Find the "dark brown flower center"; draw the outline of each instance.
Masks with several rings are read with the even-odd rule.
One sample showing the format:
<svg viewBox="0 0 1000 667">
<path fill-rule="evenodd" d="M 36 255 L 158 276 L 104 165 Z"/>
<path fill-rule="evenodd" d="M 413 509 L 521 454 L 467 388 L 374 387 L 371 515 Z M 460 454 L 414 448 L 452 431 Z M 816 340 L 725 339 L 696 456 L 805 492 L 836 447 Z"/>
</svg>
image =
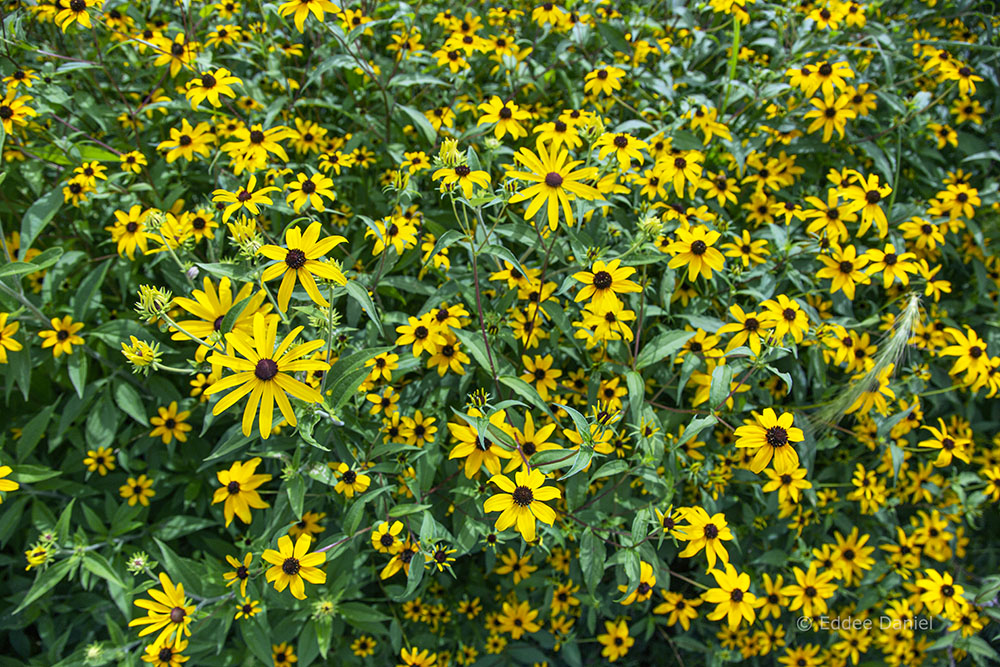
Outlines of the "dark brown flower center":
<svg viewBox="0 0 1000 667">
<path fill-rule="evenodd" d="M 273 359 L 265 358 L 258 361 L 255 367 L 254 374 L 260 381 L 268 381 L 273 379 L 278 373 L 278 365 Z"/>
<path fill-rule="evenodd" d="M 696 240 L 691 243 L 691 253 L 699 256 L 704 254 L 707 250 L 707 246 L 705 242 L 701 240 Z"/>
<path fill-rule="evenodd" d="M 731 591 L 730 597 L 732 601 L 737 602 L 741 602 L 744 596 L 744 592 L 739 589 L 735 589 Z"/>
<path fill-rule="evenodd" d="M 876 190 L 871 190 L 866 193 L 865 198 L 867 203 L 872 204 L 878 203 L 881 199 L 880 193 Z"/>
<path fill-rule="evenodd" d="M 544 181 L 546 185 L 552 188 L 557 188 L 561 186 L 563 182 L 563 177 L 559 173 L 555 172 L 550 172 L 546 174 Z"/>
<path fill-rule="evenodd" d="M 765 438 L 768 445 L 772 447 L 780 447 L 788 444 L 788 435 L 786 430 L 782 427 L 778 426 L 768 428 L 766 431 Z"/>
<path fill-rule="evenodd" d="M 530 505 L 534 499 L 531 489 L 525 486 L 517 486 L 512 494 L 513 502 L 519 506 L 526 507 Z"/>
<path fill-rule="evenodd" d="M 719 529 L 713 523 L 709 523 L 704 526 L 703 531 L 704 535 L 706 539 L 714 539 L 718 537 L 719 533 Z"/>
<path fill-rule="evenodd" d="M 294 558 L 286 558 L 281 566 L 282 570 L 285 574 L 290 576 L 297 575 L 300 570 L 300 565 L 298 559 Z"/>
<path fill-rule="evenodd" d="M 249 138 L 251 143 L 258 144 L 263 143 L 265 139 L 265 136 L 263 132 L 259 130 L 254 130 L 250 132 Z"/>
<path fill-rule="evenodd" d="M 300 249 L 289 249 L 286 255 L 285 262 L 288 267 L 293 270 L 297 270 L 301 268 L 305 265 L 307 259 L 305 253 Z"/>
<path fill-rule="evenodd" d="M 592 284 L 597 290 L 604 290 L 610 288 L 613 281 L 612 276 L 609 272 L 601 270 L 597 272 L 594 276 Z"/>
<path fill-rule="evenodd" d="M 182 622 L 186 616 L 186 613 L 184 609 L 180 607 L 173 607 L 170 612 L 170 619 L 171 623 L 178 624 L 182 623 Z"/>
</svg>

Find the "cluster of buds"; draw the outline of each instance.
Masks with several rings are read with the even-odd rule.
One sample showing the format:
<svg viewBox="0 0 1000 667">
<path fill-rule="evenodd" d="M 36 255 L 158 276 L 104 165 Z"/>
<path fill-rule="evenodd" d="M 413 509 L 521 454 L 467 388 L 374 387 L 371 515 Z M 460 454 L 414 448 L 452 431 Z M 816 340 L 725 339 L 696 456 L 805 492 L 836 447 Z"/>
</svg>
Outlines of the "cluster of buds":
<svg viewBox="0 0 1000 667">
<path fill-rule="evenodd" d="M 130 556 L 126 562 L 126 568 L 131 574 L 135 575 L 155 569 L 158 563 L 150 558 L 144 551 L 137 551 Z"/>
<path fill-rule="evenodd" d="M 653 241 L 657 239 L 663 231 L 665 225 L 659 215 L 651 214 L 639 219 L 638 226 L 640 237 L 642 243 Z"/>
<path fill-rule="evenodd" d="M 149 343 L 139 340 L 134 335 L 130 337 L 130 343 L 121 343 L 122 353 L 132 368 L 133 374 L 140 374 L 147 376 L 150 370 L 154 370 L 156 366 L 161 360 L 161 354 L 158 342 Z"/>
<path fill-rule="evenodd" d="M 170 307 L 172 303 L 172 293 L 168 290 L 147 285 L 141 285 L 138 291 L 139 300 L 135 305 L 135 310 L 147 323 L 151 323 L 159 319 Z"/>
<path fill-rule="evenodd" d="M 240 249 L 240 254 L 247 258 L 251 258 L 255 257 L 258 251 L 263 244 L 263 240 L 257 229 L 256 221 L 245 216 L 241 216 L 227 223 L 232 240 L 236 242 Z"/>
<path fill-rule="evenodd" d="M 446 167 L 454 167 L 460 165 L 465 164 L 467 160 L 467 156 L 458 148 L 458 143 L 456 139 L 451 138 L 443 140 L 437 158 L 442 165 Z"/>
</svg>

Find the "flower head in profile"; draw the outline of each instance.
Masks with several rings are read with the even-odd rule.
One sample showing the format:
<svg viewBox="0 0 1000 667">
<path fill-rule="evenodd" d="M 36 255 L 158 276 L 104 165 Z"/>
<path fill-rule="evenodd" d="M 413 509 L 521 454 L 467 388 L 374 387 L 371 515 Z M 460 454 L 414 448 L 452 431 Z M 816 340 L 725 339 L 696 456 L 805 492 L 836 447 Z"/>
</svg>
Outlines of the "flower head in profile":
<svg viewBox="0 0 1000 667">
<path fill-rule="evenodd" d="M 291 538 L 285 535 L 278 539 L 278 550 L 269 549 L 264 551 L 262 559 L 272 565 L 265 574 L 266 580 L 273 583 L 276 590 L 280 592 L 288 588 L 294 597 L 301 600 L 306 598 L 304 582 L 315 584 L 326 583 L 326 573 L 319 568 L 326 560 L 326 552 L 308 552 L 313 539 L 307 534 L 302 533 L 293 545 Z"/>
</svg>

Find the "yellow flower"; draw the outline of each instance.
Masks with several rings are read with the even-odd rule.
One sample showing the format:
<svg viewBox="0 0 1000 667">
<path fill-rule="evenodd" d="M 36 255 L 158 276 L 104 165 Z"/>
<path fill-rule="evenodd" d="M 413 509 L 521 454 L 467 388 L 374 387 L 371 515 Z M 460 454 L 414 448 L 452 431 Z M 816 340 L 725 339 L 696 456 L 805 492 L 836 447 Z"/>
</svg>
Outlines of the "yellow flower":
<svg viewBox="0 0 1000 667">
<path fill-rule="evenodd" d="M 294 544 L 288 535 L 278 538 L 278 550 L 269 549 L 264 551 L 262 559 L 273 565 L 266 572 L 266 580 L 273 583 L 279 593 L 287 587 L 294 597 L 301 600 L 306 598 L 304 581 L 315 584 L 326 583 L 326 573 L 317 567 L 326 561 L 326 552 L 308 552 L 313 538 L 306 534 L 301 534 Z"/>
<path fill-rule="evenodd" d="M 293 13 L 293 20 L 297 30 L 301 33 L 304 32 L 304 22 L 311 12 L 320 22 L 324 21 L 325 12 L 330 12 L 335 14 L 339 11 L 337 6 L 327 0 L 290 0 L 279 5 L 279 12 L 281 16 L 287 16 Z"/>
<path fill-rule="evenodd" d="M 594 263 L 591 271 L 583 271 L 573 274 L 574 279 L 585 284 L 576 295 L 575 299 L 576 303 L 590 298 L 592 306 L 599 309 L 620 306 L 617 293 L 634 293 L 641 292 L 642 288 L 636 283 L 628 279 L 636 270 L 631 267 L 620 267 L 620 260 L 616 259 L 606 263 L 599 260 Z"/>
<path fill-rule="evenodd" d="M 321 403 L 323 398 L 320 392 L 289 375 L 301 371 L 329 370 L 330 364 L 314 359 L 301 359 L 322 347 L 326 341 L 316 340 L 291 347 L 294 340 L 302 330 L 301 326 L 293 329 L 275 349 L 277 317 L 267 323 L 263 315 L 255 313 L 253 323 L 253 338 L 241 331 L 226 333 L 226 340 L 243 358 L 216 353 L 208 360 L 214 364 L 219 364 L 236 372 L 212 384 L 204 393 L 209 394 L 234 389 L 216 404 L 212 414 L 218 415 L 246 395 L 250 394 L 242 419 L 243 435 L 250 435 L 255 414 L 260 406 L 259 427 L 261 438 L 268 439 L 271 433 L 274 403 L 278 405 L 279 410 L 290 426 L 297 426 L 297 421 L 286 392 L 308 403 Z"/>
<path fill-rule="evenodd" d="M 14 491 L 20 488 L 19 483 L 5 478 L 11 474 L 12 468 L 9 466 L 4 465 L 0 467 L 0 492 L 9 492 Z M 2 496 L 0 496 L 0 503 L 4 502 Z"/>
<path fill-rule="evenodd" d="M 556 517 L 555 511 L 543 502 L 559 498 L 561 493 L 554 487 L 542 487 L 546 477 L 536 469 L 529 471 L 520 470 L 515 473 L 516 484 L 502 474 L 494 474 L 489 481 L 499 487 L 502 492 L 487 499 L 483 507 L 486 512 L 502 512 L 495 524 L 497 530 L 502 531 L 514 526 L 526 541 L 530 542 L 534 541 L 536 532 L 536 519 L 548 524 L 552 525 Z"/>
<path fill-rule="evenodd" d="M 252 520 L 250 509 L 261 509 L 270 507 L 269 503 L 264 502 L 256 490 L 260 485 L 272 479 L 272 475 L 266 474 L 254 475 L 257 466 L 262 462 L 258 456 L 245 463 L 234 462 L 229 470 L 222 470 L 217 473 L 217 478 L 222 487 L 215 489 L 212 505 L 224 501 L 224 513 L 227 528 L 232 521 L 234 515 L 240 518 L 243 523 L 250 524 Z"/>
<path fill-rule="evenodd" d="M 83 461 L 89 472 L 97 471 L 100 476 L 105 476 L 109 470 L 114 470 L 116 466 L 113 452 L 110 448 L 98 447 L 97 450 L 88 450 L 87 455 Z"/>
<path fill-rule="evenodd" d="M 77 334 L 85 325 L 81 322 L 73 322 L 72 316 L 66 315 L 62 319 L 56 318 L 51 319 L 52 330 L 38 332 L 39 337 L 43 338 L 42 348 L 52 348 L 53 357 L 57 358 L 64 354 L 72 354 L 74 345 L 84 345 L 84 339 Z"/>
<path fill-rule="evenodd" d="M 120 495 L 128 501 L 129 506 L 135 506 L 137 502 L 143 506 L 149 507 L 149 498 L 155 495 L 155 491 L 152 489 L 153 481 L 143 473 L 136 478 L 129 477 L 124 485 L 120 486 Z"/>
<path fill-rule="evenodd" d="M 558 227 L 560 205 L 567 225 L 573 225 L 573 217 L 570 202 L 576 199 L 592 200 L 600 198 L 599 190 L 581 181 L 598 178 L 598 171 L 596 167 L 577 168 L 583 161 L 567 161 L 568 151 L 551 146 L 548 150 L 540 140 L 536 145 L 537 154 L 526 148 L 522 148 L 514 156 L 516 161 L 531 171 L 506 171 L 506 178 L 528 181 L 534 184 L 515 194 L 509 201 L 513 203 L 531 200 L 524 217 L 531 220 L 544 204 L 550 229 L 554 230 Z"/>
<path fill-rule="evenodd" d="M 726 617 L 729 628 L 733 629 L 737 628 L 743 619 L 752 624 L 757 616 L 754 607 L 756 596 L 749 592 L 750 578 L 746 573 L 738 574 L 733 565 L 725 563 L 725 571 L 714 569 L 710 572 L 716 580 L 718 587 L 706 591 L 702 596 L 705 601 L 716 604 L 716 609 L 707 615 L 708 620 L 719 620 Z"/>
<path fill-rule="evenodd" d="M 191 632 L 189 628 L 196 605 L 187 605 L 182 582 L 175 587 L 168 575 L 161 572 L 158 577 L 163 591 L 153 589 L 148 592 L 152 600 L 139 599 L 134 602 L 135 606 L 148 611 L 146 616 L 133 619 L 128 627 L 145 626 L 139 633 L 140 637 L 160 631 L 153 643 L 159 645 L 171 645 L 177 649 L 185 636 L 190 636 Z"/>
<path fill-rule="evenodd" d="M 520 121 L 530 120 L 531 115 L 528 111 L 522 110 L 512 101 L 503 102 L 498 96 L 494 95 L 490 100 L 479 105 L 478 109 L 485 113 L 478 119 L 477 126 L 487 123 L 495 123 L 494 132 L 496 139 L 502 139 L 508 132 L 514 140 L 527 135 L 527 131 L 522 126 Z"/>
<path fill-rule="evenodd" d="M 150 437 L 161 436 L 163 444 L 169 444 L 175 438 L 180 442 L 185 442 L 187 438 L 186 432 L 192 430 L 192 426 L 184 422 L 190 415 L 189 411 L 178 412 L 178 404 L 173 400 L 167 408 L 158 407 L 158 415 L 149 419 L 155 428 L 150 432 Z"/>
<path fill-rule="evenodd" d="M 297 279 L 303 286 L 312 300 L 320 306 L 328 307 L 329 303 L 320 293 L 313 276 L 332 281 L 340 285 L 346 285 L 346 278 L 342 272 L 335 264 L 320 260 L 336 246 L 347 241 L 343 236 L 331 236 L 320 239 L 322 224 L 314 221 L 304 232 L 297 226 L 290 228 L 285 235 L 285 248 L 274 245 L 265 245 L 260 248 L 258 253 L 276 262 L 267 268 L 262 275 L 263 281 L 269 281 L 283 275 L 278 294 L 278 305 L 282 312 L 286 311 Z"/>
<path fill-rule="evenodd" d="M 371 478 L 367 475 L 354 471 L 347 463 L 341 462 L 337 467 L 335 471 L 339 479 L 335 487 L 335 491 L 344 495 L 348 498 L 353 498 L 355 494 L 360 494 L 367 490 L 371 483 Z"/>
<path fill-rule="evenodd" d="M 231 74 L 230 70 L 223 68 L 219 68 L 212 72 L 204 72 L 186 83 L 186 97 L 191 103 L 192 109 L 196 109 L 201 102 L 206 100 L 214 107 L 220 107 L 222 103 L 219 96 L 224 95 L 234 99 L 236 95 L 230 86 L 243 84 L 241 79 Z"/>
<path fill-rule="evenodd" d="M 603 646 L 601 655 L 607 658 L 611 662 L 615 662 L 619 659 L 627 654 L 629 650 L 635 643 L 635 639 L 630 636 L 627 623 L 623 620 L 616 624 L 611 621 L 605 621 L 605 628 L 606 632 L 598 635 L 596 640 Z"/>
<path fill-rule="evenodd" d="M 733 536 L 726 521 L 724 514 L 720 512 L 710 516 L 702 507 L 695 507 L 682 514 L 689 524 L 677 527 L 680 539 L 689 541 L 686 547 L 678 556 L 686 558 L 694 556 L 704 548 L 709 568 L 715 568 L 717 556 L 725 565 L 729 560 L 729 553 L 721 542 L 732 540 Z"/>
<path fill-rule="evenodd" d="M 688 280 L 692 282 L 700 275 L 706 279 L 711 279 L 713 271 L 722 271 L 725 260 L 721 252 L 713 246 L 720 237 L 719 233 L 702 225 L 698 225 L 692 228 L 682 227 L 676 231 L 677 239 L 668 247 L 668 251 L 674 255 L 668 264 L 669 268 L 678 268 L 687 266 L 687 272 Z"/>
<path fill-rule="evenodd" d="M 267 196 L 269 192 L 278 191 L 278 187 L 268 186 L 255 191 L 257 180 L 256 176 L 251 176 L 247 186 L 233 193 L 223 189 L 217 189 L 213 191 L 213 201 L 229 204 L 223 212 L 223 222 L 227 221 L 233 213 L 245 208 L 253 215 L 260 215 L 260 205 L 270 205 L 274 202 Z"/>
<path fill-rule="evenodd" d="M 0 364 L 4 364 L 8 363 L 7 351 L 20 351 L 23 347 L 21 343 L 13 338 L 19 329 L 20 323 L 15 321 L 7 324 L 9 313 L 0 313 Z"/>
<path fill-rule="evenodd" d="M 238 583 L 240 588 L 240 595 L 245 597 L 247 584 L 250 577 L 249 569 L 252 562 L 253 556 L 251 553 L 246 553 L 242 561 L 226 554 L 226 559 L 229 564 L 235 570 L 223 573 L 223 578 L 226 582 L 226 588 Z"/>
</svg>

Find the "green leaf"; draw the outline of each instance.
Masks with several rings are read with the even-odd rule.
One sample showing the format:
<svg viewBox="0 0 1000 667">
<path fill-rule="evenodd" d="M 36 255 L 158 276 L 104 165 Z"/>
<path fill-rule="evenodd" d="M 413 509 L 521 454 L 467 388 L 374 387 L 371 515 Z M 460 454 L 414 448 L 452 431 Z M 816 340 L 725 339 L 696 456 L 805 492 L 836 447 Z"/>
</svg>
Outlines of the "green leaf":
<svg viewBox="0 0 1000 667">
<path fill-rule="evenodd" d="M 444 249 L 452 245 L 456 242 L 464 238 L 465 234 L 459 230 L 447 230 L 438 238 L 431 252 L 424 261 L 423 266 L 430 265 L 434 256 L 435 256 Z"/>
<path fill-rule="evenodd" d="M 678 449 L 682 445 L 696 436 L 702 431 L 716 424 L 718 420 L 715 416 L 710 414 L 706 416 L 695 416 L 687 426 L 682 437 L 677 442 L 676 446 Z"/>
<path fill-rule="evenodd" d="M 424 572 L 424 563 L 425 559 L 422 551 L 413 555 L 407 578 L 407 585 L 405 590 L 402 595 L 397 598 L 398 601 L 410 599 L 412 595 L 418 588 L 422 580 Z"/>
<path fill-rule="evenodd" d="M 244 644 L 249 648 L 251 653 L 264 665 L 274 664 L 269 639 L 271 635 L 271 629 L 265 625 L 264 614 L 258 614 L 247 622 L 239 623 L 240 629 Z M 244 664 L 253 664 L 252 661 L 246 660 Z"/>
<path fill-rule="evenodd" d="M 696 332 L 676 330 L 661 334 L 644 345 L 640 351 L 635 364 L 636 370 L 640 370 L 651 364 L 663 361 L 680 350 L 687 341 L 694 336 Z"/>
<path fill-rule="evenodd" d="M 355 300 L 364 310 L 378 330 L 380 335 L 384 336 L 384 333 L 381 321 L 371 297 L 365 288 L 355 281 L 349 280 L 346 285 L 346 290 L 349 296 Z"/>
<path fill-rule="evenodd" d="M 613 476 L 619 474 L 628 470 L 629 464 L 624 460 L 616 459 L 603 464 L 591 478 L 591 481 L 601 478 Z"/>
<path fill-rule="evenodd" d="M 123 578 L 116 572 L 108 560 L 96 551 L 91 551 L 84 554 L 83 564 L 84 568 L 96 575 L 106 580 L 110 583 L 124 590 L 128 590 L 129 586 L 125 582 Z"/>
<path fill-rule="evenodd" d="M 63 249 L 60 247 L 56 247 L 45 250 L 29 262 L 16 261 L 7 263 L 0 267 L 0 278 L 12 276 L 17 276 L 34 273 L 48 268 L 55 264 L 63 254 Z"/>
<path fill-rule="evenodd" d="M 361 602 L 342 602 L 337 607 L 338 613 L 347 621 L 383 622 L 392 618 L 380 612 L 369 604 Z"/>
<path fill-rule="evenodd" d="M 145 426 L 149 425 L 142 399 L 136 389 L 126 382 L 116 383 L 114 390 L 114 396 L 115 404 L 125 413 L 141 424 Z"/>
<path fill-rule="evenodd" d="M 629 371 L 625 373 L 626 385 L 628 392 L 628 402 L 630 410 L 630 418 L 633 424 L 638 426 L 640 422 L 641 411 L 645 401 L 645 383 L 641 375 L 635 371 Z"/>
<path fill-rule="evenodd" d="M 303 516 L 305 487 L 304 479 L 298 474 L 287 480 L 285 488 L 288 496 L 290 506 L 294 517 L 299 519 Z"/>
<path fill-rule="evenodd" d="M 70 557 L 39 573 L 28 592 L 24 596 L 11 614 L 15 615 L 53 588 L 75 568 L 75 559 Z"/>
<path fill-rule="evenodd" d="M 712 409 L 717 409 L 726 400 L 730 393 L 733 375 L 733 368 L 728 364 L 718 366 L 713 370 L 711 378 L 709 396 L 709 403 Z"/>
<path fill-rule="evenodd" d="M 520 378 L 512 376 L 505 375 L 499 377 L 499 382 L 511 388 L 520 396 L 537 408 L 541 410 L 554 419 L 548 404 L 542 399 L 535 388 Z"/>
<path fill-rule="evenodd" d="M 407 87 L 417 85 L 446 86 L 450 84 L 436 77 L 423 74 L 407 74 L 401 74 L 394 77 L 390 80 L 387 87 Z"/>
<path fill-rule="evenodd" d="M 246 306 L 253 297 L 253 294 L 232 305 L 223 318 L 222 322 L 219 329 L 220 333 L 223 334 L 230 332 L 236 321 L 242 313 Z"/>
<path fill-rule="evenodd" d="M 80 283 L 74 296 L 71 300 L 71 304 L 74 310 L 74 321 L 84 321 L 89 313 L 95 297 L 98 293 L 112 261 L 109 259 L 99 265 L 96 270 L 89 271 Z"/>
<path fill-rule="evenodd" d="M 516 257 L 511 251 L 502 245 L 494 244 L 489 244 L 482 248 L 479 252 L 499 258 L 509 263 L 514 267 L 517 267 L 522 274 L 526 273 Z"/>
<path fill-rule="evenodd" d="M 412 107 L 403 105 L 397 105 L 399 109 L 405 113 L 423 136 L 427 143 L 433 145 L 437 137 L 437 132 L 423 113 Z"/>
<path fill-rule="evenodd" d="M 76 353 L 68 356 L 67 369 L 70 380 L 79 397 L 83 398 L 86 385 L 86 380 L 88 368 L 88 356 L 83 352 L 79 350 Z"/>
<path fill-rule="evenodd" d="M 45 433 L 56 407 L 55 405 L 49 405 L 42 409 L 23 427 L 21 437 L 17 442 L 17 457 L 20 461 L 26 459 L 35 448 Z"/>
<path fill-rule="evenodd" d="M 606 549 L 603 540 L 597 537 L 591 529 L 587 529 L 581 538 L 579 555 L 582 574 L 585 585 L 591 593 L 595 592 L 604 574 L 606 555 Z"/>
<path fill-rule="evenodd" d="M 53 188 L 33 203 L 27 210 L 22 218 L 20 234 L 20 254 L 23 258 L 26 251 L 30 248 L 40 232 L 52 219 L 63 204 L 63 196 L 60 188 Z"/>
</svg>

